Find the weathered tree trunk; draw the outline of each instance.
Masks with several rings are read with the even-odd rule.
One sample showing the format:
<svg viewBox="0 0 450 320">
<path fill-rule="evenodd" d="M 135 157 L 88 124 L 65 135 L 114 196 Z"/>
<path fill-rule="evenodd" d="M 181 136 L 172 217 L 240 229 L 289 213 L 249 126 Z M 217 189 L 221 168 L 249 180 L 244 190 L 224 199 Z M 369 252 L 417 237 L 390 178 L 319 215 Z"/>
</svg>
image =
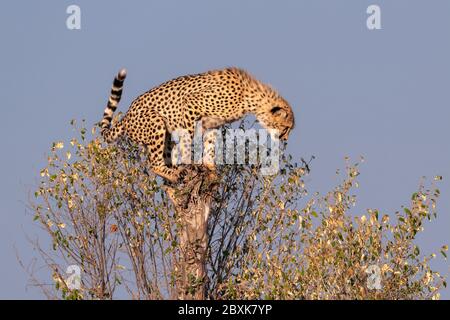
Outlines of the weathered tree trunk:
<svg viewBox="0 0 450 320">
<path fill-rule="evenodd" d="M 177 217 L 180 254 L 178 264 L 176 267 L 177 279 L 178 299 L 186 300 L 187 299 L 200 300 L 205 299 L 205 287 L 207 280 L 206 264 L 208 239 L 207 228 L 212 199 L 212 194 L 215 187 L 212 183 L 208 173 L 203 170 L 194 170 L 190 169 L 185 179 L 187 182 L 176 187 L 170 186 L 166 186 L 166 191 L 175 208 Z"/>
</svg>

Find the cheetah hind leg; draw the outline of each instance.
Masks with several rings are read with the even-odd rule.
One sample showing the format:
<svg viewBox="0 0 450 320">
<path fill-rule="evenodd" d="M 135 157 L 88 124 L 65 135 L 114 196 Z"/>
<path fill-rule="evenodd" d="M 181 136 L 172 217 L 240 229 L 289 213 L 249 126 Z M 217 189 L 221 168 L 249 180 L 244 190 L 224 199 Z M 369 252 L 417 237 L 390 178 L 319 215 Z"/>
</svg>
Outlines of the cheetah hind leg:
<svg viewBox="0 0 450 320">
<path fill-rule="evenodd" d="M 151 171 L 155 174 L 159 176 L 173 184 L 182 183 L 186 174 L 186 170 L 181 167 L 174 167 L 168 163 L 167 155 L 162 148 L 153 149 L 153 152 L 149 152 L 152 150 L 148 147 L 147 149 L 149 153 L 149 156 Z"/>
<path fill-rule="evenodd" d="M 152 166 L 152 171 L 157 175 L 167 180 L 173 184 L 176 184 L 182 182 L 186 171 L 178 169 L 170 168 L 164 165 L 165 166 Z"/>
</svg>

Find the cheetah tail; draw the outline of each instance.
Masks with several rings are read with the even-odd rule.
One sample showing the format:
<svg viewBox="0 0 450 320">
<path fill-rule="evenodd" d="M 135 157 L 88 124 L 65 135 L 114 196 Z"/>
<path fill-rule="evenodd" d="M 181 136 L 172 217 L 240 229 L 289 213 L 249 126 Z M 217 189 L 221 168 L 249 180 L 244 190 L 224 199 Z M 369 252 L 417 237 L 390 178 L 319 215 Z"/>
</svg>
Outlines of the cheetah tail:
<svg viewBox="0 0 450 320">
<path fill-rule="evenodd" d="M 113 115 L 121 98 L 123 86 L 124 81 L 126 77 L 126 70 L 122 69 L 117 75 L 114 80 L 108 102 L 107 106 L 104 112 L 103 118 L 100 124 L 101 130 L 101 134 L 106 141 L 109 142 L 114 141 L 121 133 L 120 127 L 116 129 L 118 130 L 111 129 L 111 123 Z"/>
</svg>

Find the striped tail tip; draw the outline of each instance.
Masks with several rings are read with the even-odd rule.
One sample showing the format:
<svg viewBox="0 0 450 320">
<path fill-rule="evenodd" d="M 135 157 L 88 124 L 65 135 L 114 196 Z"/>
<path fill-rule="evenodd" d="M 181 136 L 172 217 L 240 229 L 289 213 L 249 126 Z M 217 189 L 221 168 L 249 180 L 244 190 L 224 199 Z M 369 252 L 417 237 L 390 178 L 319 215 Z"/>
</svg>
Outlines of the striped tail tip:
<svg viewBox="0 0 450 320">
<path fill-rule="evenodd" d="M 119 80 L 123 80 L 122 81 L 126 78 L 127 72 L 128 71 L 124 68 L 122 68 L 119 72 L 117 76 Z"/>
</svg>

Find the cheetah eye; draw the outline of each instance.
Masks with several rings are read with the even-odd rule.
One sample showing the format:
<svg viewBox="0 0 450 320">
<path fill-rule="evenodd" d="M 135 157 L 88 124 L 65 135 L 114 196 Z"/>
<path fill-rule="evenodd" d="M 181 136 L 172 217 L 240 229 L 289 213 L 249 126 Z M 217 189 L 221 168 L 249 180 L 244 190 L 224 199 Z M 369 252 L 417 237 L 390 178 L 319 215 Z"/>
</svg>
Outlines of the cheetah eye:
<svg viewBox="0 0 450 320">
<path fill-rule="evenodd" d="M 277 106 L 276 106 L 274 107 L 269 111 L 273 114 L 275 114 L 281 110 L 283 109 Z"/>
</svg>

